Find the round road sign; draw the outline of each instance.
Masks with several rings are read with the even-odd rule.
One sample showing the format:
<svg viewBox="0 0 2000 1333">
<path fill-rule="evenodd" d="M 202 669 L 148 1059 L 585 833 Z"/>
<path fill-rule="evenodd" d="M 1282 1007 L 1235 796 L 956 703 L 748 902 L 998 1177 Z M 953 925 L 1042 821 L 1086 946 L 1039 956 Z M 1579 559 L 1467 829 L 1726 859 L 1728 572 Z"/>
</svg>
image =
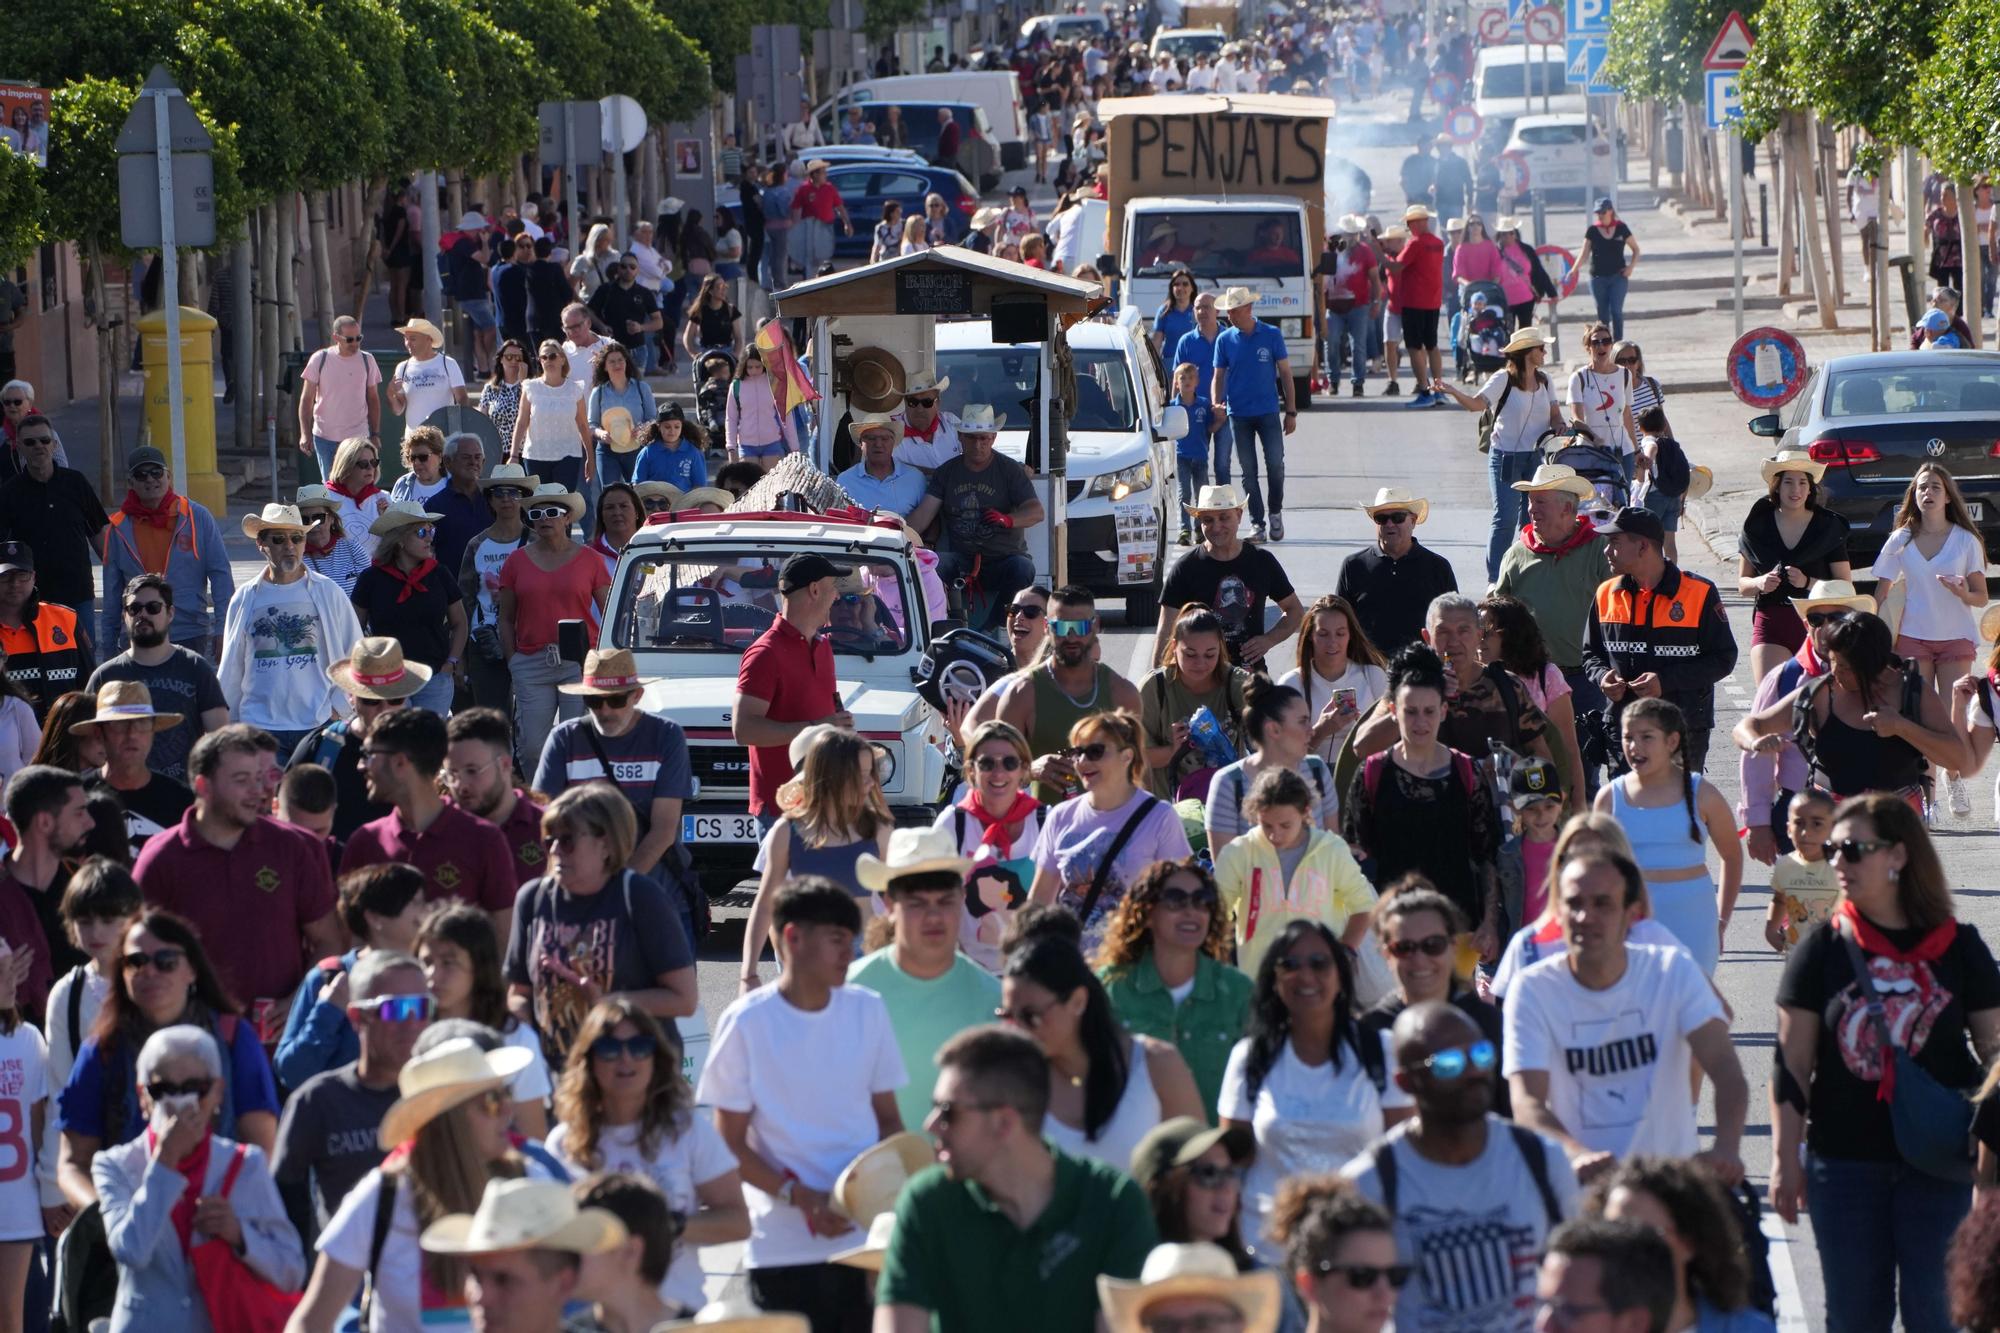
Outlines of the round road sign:
<svg viewBox="0 0 2000 1333">
<path fill-rule="evenodd" d="M 1564 247 L 1552 244 L 1537 246 L 1535 252 L 1545 271 L 1557 287 L 1560 300 L 1573 294 L 1579 282 L 1580 272 L 1573 253 Z"/>
<path fill-rule="evenodd" d="M 1445 116 L 1443 122 L 1443 132 L 1446 138 L 1457 144 L 1473 143 L 1478 139 L 1483 127 L 1483 118 L 1473 107 L 1462 105 L 1451 109 Z"/>
<path fill-rule="evenodd" d="M 1503 192 L 1516 197 L 1526 194 L 1530 187 L 1530 176 L 1528 163 L 1525 154 L 1517 150 L 1502 152 L 1496 163 L 1500 186 Z"/>
<path fill-rule="evenodd" d="M 1456 105 L 1459 99 L 1460 83 L 1457 77 L 1449 73 L 1441 71 L 1430 78 L 1428 85 L 1428 93 L 1431 100 L 1440 107 L 1451 107 Z"/>
<path fill-rule="evenodd" d="M 1503 42 L 1507 37 L 1510 24 L 1507 12 L 1504 8 L 1487 8 L 1479 11 L 1476 27 L 1477 34 L 1483 43 L 1491 45 Z"/>
<path fill-rule="evenodd" d="M 1749 330 L 1734 343 L 1727 356 L 1726 372 L 1734 393 L 1744 404 L 1769 410 L 1782 407 L 1802 391 L 1809 370 L 1804 348 L 1794 336 L 1783 330 L 1767 326 Z"/>
<path fill-rule="evenodd" d="M 1523 27 L 1525 36 L 1530 43 L 1550 45 L 1564 42 L 1564 12 L 1556 5 L 1540 5 L 1526 10 L 1523 15 Z"/>
<path fill-rule="evenodd" d="M 642 106 L 632 97 L 615 93 L 600 100 L 602 146 L 605 152 L 631 152 L 643 142 L 647 127 L 647 116 Z"/>
</svg>

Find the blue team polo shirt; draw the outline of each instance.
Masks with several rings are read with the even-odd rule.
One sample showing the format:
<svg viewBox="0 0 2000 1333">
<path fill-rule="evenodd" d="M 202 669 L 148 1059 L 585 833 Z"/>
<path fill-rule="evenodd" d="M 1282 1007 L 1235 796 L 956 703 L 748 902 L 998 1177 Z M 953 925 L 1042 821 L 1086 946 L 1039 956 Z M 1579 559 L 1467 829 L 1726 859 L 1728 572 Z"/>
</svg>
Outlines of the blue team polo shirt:
<svg viewBox="0 0 2000 1333">
<path fill-rule="evenodd" d="M 1227 409 L 1233 418 L 1248 418 L 1278 413 L 1282 407 L 1273 367 L 1288 355 L 1283 336 L 1275 325 L 1256 320 L 1251 331 L 1245 334 L 1232 325 L 1220 331 L 1215 341 L 1214 366 L 1226 370 L 1225 392 Z"/>
</svg>

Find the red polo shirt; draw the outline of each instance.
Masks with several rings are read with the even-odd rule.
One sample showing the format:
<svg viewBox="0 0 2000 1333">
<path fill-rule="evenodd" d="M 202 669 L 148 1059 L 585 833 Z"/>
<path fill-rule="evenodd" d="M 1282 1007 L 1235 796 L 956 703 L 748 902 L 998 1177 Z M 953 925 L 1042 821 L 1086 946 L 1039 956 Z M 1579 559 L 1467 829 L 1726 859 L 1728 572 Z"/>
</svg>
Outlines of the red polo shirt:
<svg viewBox="0 0 2000 1333">
<path fill-rule="evenodd" d="M 827 717 L 839 707 L 832 647 L 825 637 L 809 643 L 800 631 L 782 616 L 744 652 L 739 668 L 737 694 L 766 701 L 768 718 L 784 722 L 813 722 Z M 750 747 L 750 812 L 756 815 L 775 802 L 776 790 L 793 775 L 787 745 Z"/>
<path fill-rule="evenodd" d="M 347 841 L 341 864 L 342 874 L 377 864 L 399 862 L 416 866 L 425 876 L 425 898 L 427 902 L 460 901 L 491 912 L 512 909 L 517 887 L 514 858 L 501 831 L 491 823 L 446 802 L 428 828 L 417 832 L 403 823 L 399 809 L 361 826 Z"/>
<path fill-rule="evenodd" d="M 1402 309 L 1418 311 L 1437 310 L 1443 306 L 1443 265 L 1444 243 L 1437 235 L 1428 233 L 1412 235 L 1397 256 L 1402 265 L 1398 290 Z"/>
<path fill-rule="evenodd" d="M 314 834 L 268 817 L 259 818 L 231 849 L 209 844 L 196 829 L 196 808 L 191 806 L 178 824 L 155 835 L 140 853 L 133 872 L 147 902 L 185 916 L 200 934 L 212 965 L 231 996 L 247 1008 L 262 998 L 286 1004 L 306 972 L 303 928 L 331 914 L 337 902 L 324 844 Z"/>
<path fill-rule="evenodd" d="M 794 209 L 802 215 L 823 223 L 832 223 L 835 219 L 841 196 L 831 181 L 815 182 L 809 179 L 794 193 Z"/>
</svg>

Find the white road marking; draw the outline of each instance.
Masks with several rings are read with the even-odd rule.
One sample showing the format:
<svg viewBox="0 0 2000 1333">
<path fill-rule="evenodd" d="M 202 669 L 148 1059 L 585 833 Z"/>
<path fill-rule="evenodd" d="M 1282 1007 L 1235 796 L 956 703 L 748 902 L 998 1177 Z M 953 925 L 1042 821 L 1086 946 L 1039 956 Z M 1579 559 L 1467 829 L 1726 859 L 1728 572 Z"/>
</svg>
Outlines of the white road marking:
<svg viewBox="0 0 2000 1333">
<path fill-rule="evenodd" d="M 1806 1333 L 1810 1328 L 1792 1258 L 1793 1239 L 1788 1235 L 1784 1221 L 1767 1205 L 1761 1219 L 1761 1229 L 1769 1244 L 1770 1265 L 1776 1297 L 1776 1326 L 1779 1333 Z"/>
</svg>

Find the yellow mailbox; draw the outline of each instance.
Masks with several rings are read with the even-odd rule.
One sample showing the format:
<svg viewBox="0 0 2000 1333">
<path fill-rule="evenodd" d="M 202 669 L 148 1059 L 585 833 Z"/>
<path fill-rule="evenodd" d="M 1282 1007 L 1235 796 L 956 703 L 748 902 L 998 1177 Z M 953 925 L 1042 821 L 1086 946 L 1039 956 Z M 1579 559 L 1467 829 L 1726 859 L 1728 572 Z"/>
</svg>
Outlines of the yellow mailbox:
<svg viewBox="0 0 2000 1333">
<path fill-rule="evenodd" d="M 186 496 L 221 519 L 228 509 L 225 482 L 216 469 L 216 441 L 211 349 L 217 321 L 199 309 L 180 307 L 183 431 L 187 483 Z M 171 461 L 172 439 L 168 386 L 168 358 L 165 311 L 156 309 L 136 321 L 143 341 L 146 412 L 150 439 Z"/>
</svg>

